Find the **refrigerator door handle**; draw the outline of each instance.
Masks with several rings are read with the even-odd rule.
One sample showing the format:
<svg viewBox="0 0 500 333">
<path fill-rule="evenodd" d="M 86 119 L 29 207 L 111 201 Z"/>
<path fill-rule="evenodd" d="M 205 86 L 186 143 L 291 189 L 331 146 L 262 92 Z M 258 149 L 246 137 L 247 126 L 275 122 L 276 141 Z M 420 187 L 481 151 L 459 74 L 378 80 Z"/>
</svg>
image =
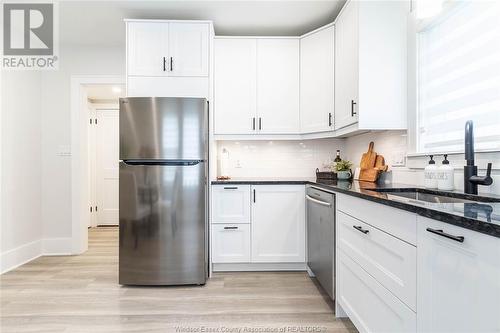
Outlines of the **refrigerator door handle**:
<svg viewBox="0 0 500 333">
<path fill-rule="evenodd" d="M 136 160 L 123 160 L 123 164 L 124 163 L 128 165 L 149 165 L 170 166 L 193 166 L 205 162 L 204 160 L 142 160 L 138 159 Z"/>
</svg>

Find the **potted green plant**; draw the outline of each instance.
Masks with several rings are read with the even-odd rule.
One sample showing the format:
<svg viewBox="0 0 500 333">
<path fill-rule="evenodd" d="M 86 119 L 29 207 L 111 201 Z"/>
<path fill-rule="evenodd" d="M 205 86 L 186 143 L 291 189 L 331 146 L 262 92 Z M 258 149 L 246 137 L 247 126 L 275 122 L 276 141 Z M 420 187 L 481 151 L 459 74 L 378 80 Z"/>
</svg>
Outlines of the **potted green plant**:
<svg viewBox="0 0 500 333">
<path fill-rule="evenodd" d="M 351 162 L 347 160 L 342 160 L 338 162 L 337 162 L 334 167 L 335 171 L 337 174 L 337 179 L 344 180 L 350 179 L 352 176 L 351 167 L 353 166 L 352 162 Z"/>
</svg>

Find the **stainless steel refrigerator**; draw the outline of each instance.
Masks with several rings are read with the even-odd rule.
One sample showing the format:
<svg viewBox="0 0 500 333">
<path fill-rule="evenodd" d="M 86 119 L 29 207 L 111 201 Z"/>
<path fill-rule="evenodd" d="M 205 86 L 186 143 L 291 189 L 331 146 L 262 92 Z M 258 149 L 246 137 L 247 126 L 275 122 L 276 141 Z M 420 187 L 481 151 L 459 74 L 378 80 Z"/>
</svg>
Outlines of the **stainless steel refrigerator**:
<svg viewBox="0 0 500 333">
<path fill-rule="evenodd" d="M 125 285 L 163 285 L 204 284 L 207 277 L 207 218 L 208 104 L 205 99 L 195 98 L 171 98 L 135 97 L 120 99 L 120 151 L 119 188 L 119 283 Z"/>
</svg>

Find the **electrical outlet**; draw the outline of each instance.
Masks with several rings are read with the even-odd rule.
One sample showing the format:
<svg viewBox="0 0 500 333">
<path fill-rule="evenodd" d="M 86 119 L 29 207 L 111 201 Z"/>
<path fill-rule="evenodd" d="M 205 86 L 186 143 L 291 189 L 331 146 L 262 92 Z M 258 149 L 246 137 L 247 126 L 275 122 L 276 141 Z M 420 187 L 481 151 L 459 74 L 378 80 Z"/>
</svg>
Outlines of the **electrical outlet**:
<svg viewBox="0 0 500 333">
<path fill-rule="evenodd" d="M 241 161 L 240 160 L 236 160 L 235 168 L 242 168 Z"/>
<path fill-rule="evenodd" d="M 395 167 L 400 167 L 405 166 L 406 162 L 406 155 L 404 151 L 397 151 L 392 154 L 391 163 L 392 166 Z"/>
</svg>

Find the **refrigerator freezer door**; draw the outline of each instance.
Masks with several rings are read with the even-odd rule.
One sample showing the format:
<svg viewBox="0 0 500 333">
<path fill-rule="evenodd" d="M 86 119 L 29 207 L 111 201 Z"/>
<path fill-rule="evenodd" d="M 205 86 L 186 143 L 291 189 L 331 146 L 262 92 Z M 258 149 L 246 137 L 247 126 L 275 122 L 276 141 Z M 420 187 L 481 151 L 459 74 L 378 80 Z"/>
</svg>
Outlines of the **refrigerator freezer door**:
<svg viewBox="0 0 500 333">
<path fill-rule="evenodd" d="M 204 284 L 206 279 L 207 258 L 206 221 L 206 188 L 205 184 L 206 164 L 202 162 L 192 165 L 131 165 L 120 162 L 120 173 L 119 270 L 119 283 L 126 285 L 161 285 Z"/>
<path fill-rule="evenodd" d="M 207 121 L 207 100 L 198 98 L 131 97 L 120 99 L 120 160 L 148 159 L 175 160 L 207 160 L 208 125 Z"/>
</svg>

